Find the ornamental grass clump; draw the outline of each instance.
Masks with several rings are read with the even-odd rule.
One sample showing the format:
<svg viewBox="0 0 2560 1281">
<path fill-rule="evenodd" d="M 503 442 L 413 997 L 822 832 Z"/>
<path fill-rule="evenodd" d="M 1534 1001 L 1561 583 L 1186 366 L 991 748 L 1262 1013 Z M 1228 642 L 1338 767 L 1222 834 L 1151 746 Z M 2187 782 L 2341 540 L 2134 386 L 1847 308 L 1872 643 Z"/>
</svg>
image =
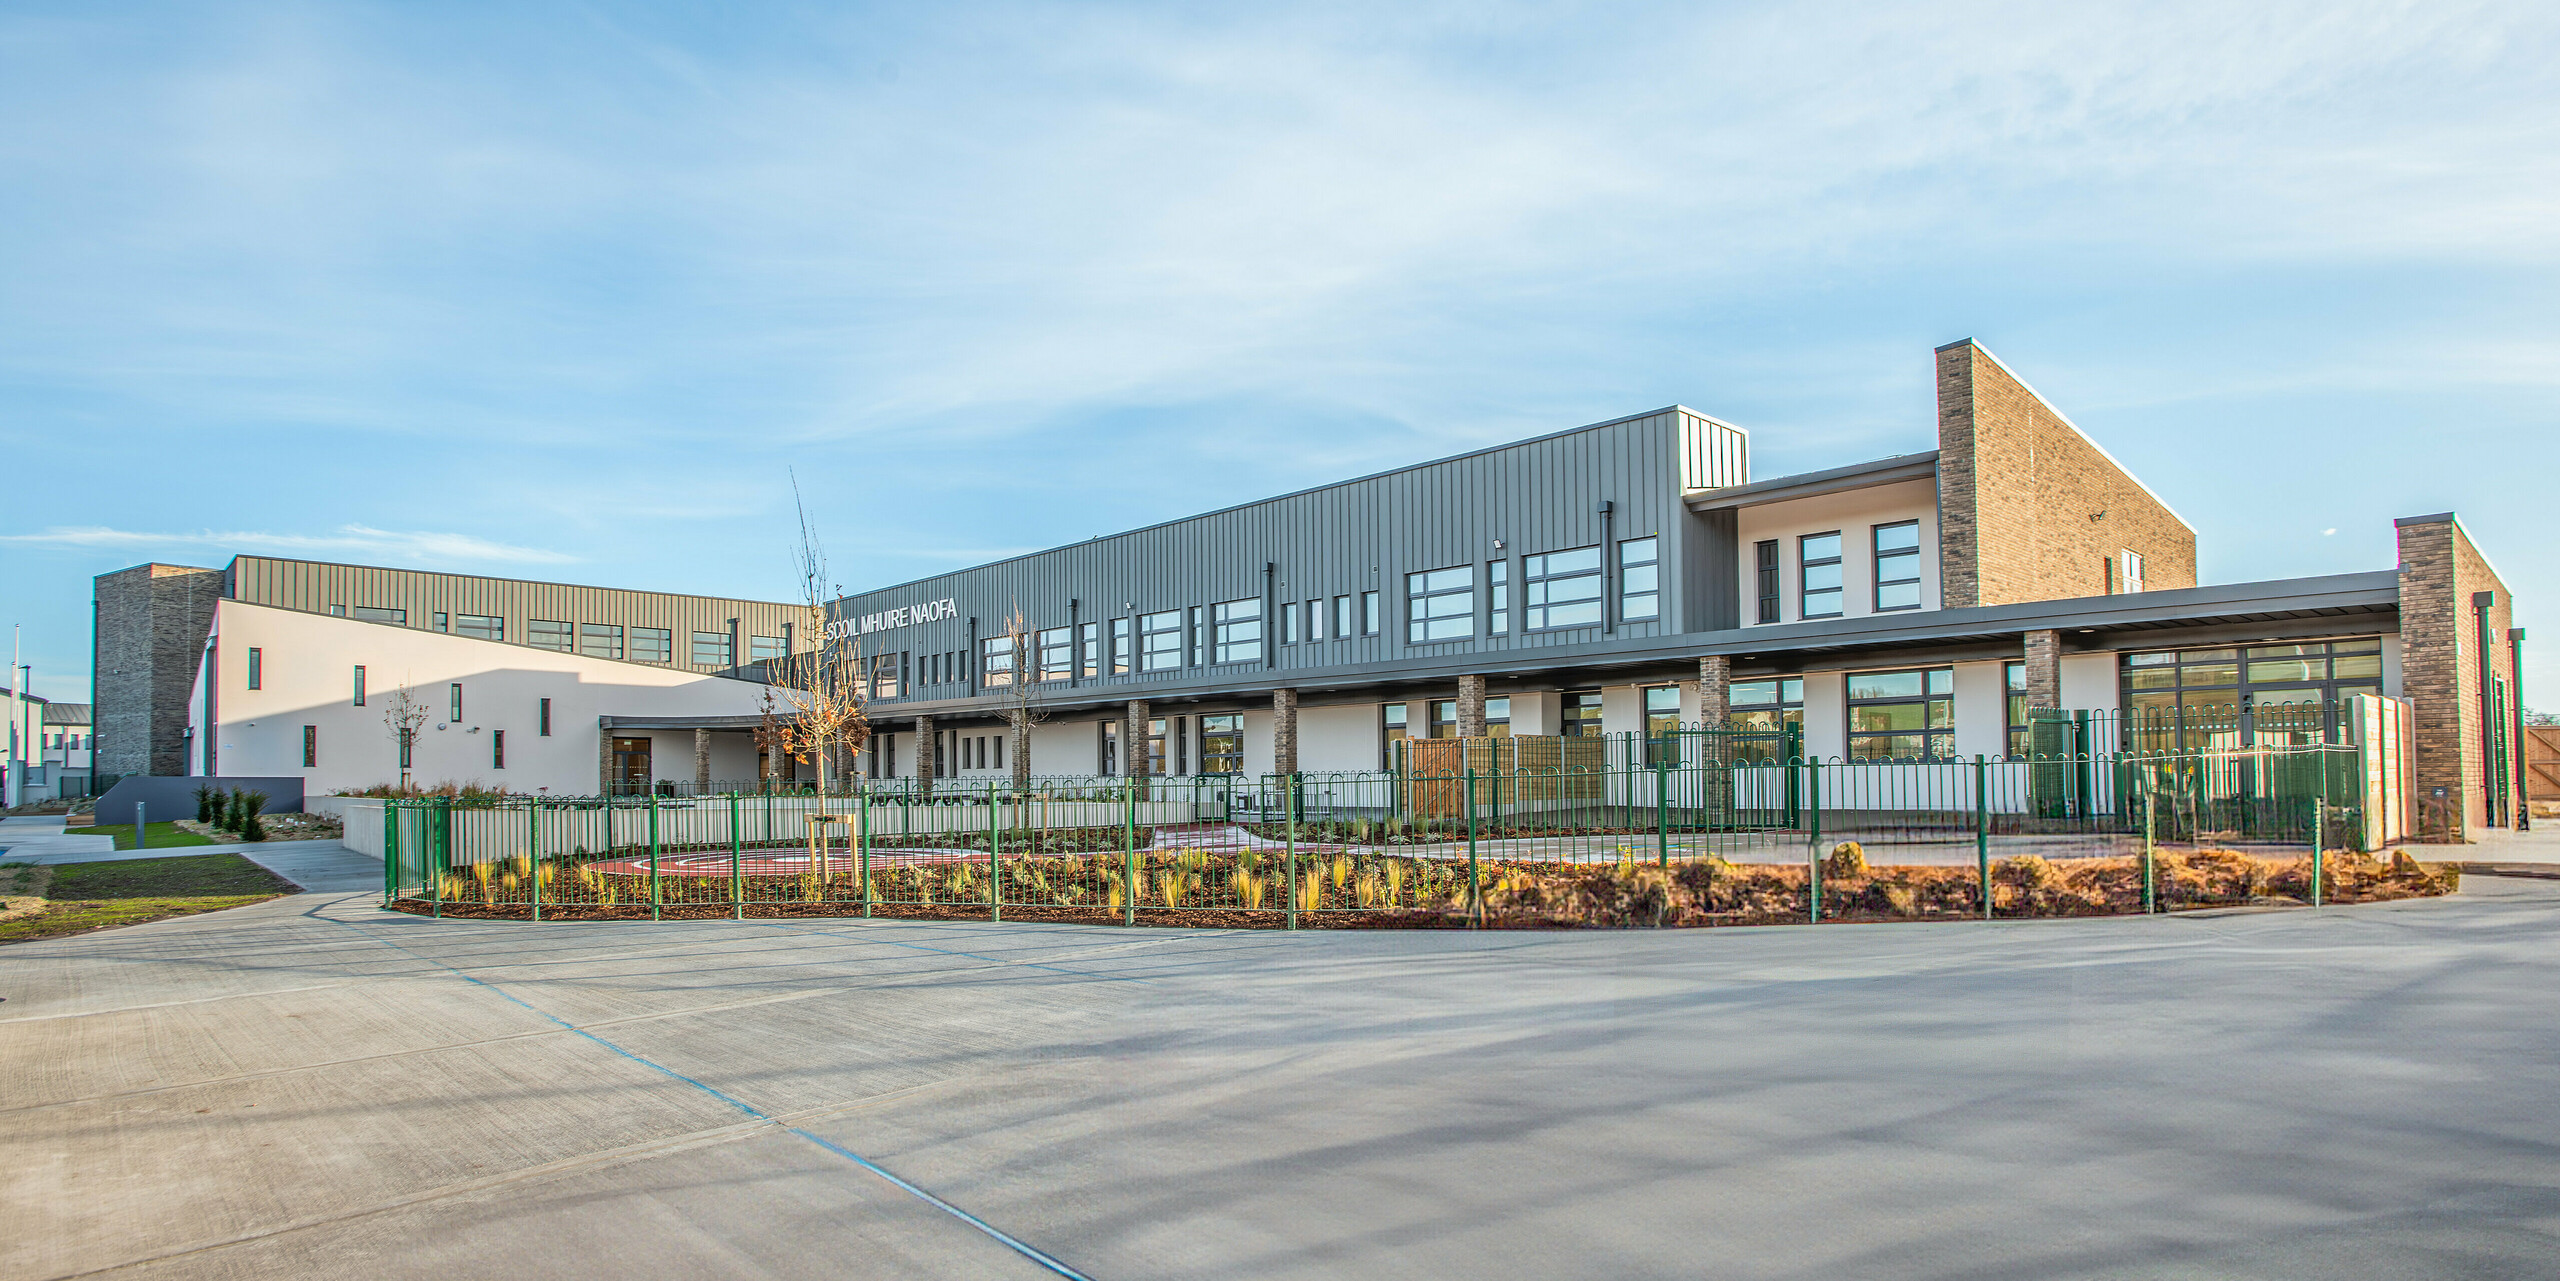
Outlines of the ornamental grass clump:
<svg viewBox="0 0 2560 1281">
<path fill-rule="evenodd" d="M 1843 881 L 1867 876 L 1868 870 L 1862 847 L 1856 841 L 1838 843 L 1823 861 L 1823 874 L 1826 880 Z"/>
<path fill-rule="evenodd" d="M 1239 870 L 1230 878 L 1239 902 L 1246 910 L 1258 910 L 1262 907 L 1269 885 L 1264 877 L 1252 871 Z"/>
</svg>

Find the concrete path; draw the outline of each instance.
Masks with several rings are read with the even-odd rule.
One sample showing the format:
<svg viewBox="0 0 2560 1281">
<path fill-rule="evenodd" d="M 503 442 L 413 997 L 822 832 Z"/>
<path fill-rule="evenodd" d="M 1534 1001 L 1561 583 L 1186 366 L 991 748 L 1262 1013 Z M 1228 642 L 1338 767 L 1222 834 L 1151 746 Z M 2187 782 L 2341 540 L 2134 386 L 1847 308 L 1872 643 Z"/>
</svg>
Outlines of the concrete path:
<svg viewBox="0 0 2560 1281">
<path fill-rule="evenodd" d="M 153 858 L 222 853 L 252 854 L 298 846 L 343 848 L 337 840 L 179 845 L 131 850 L 116 850 L 113 837 L 66 831 L 61 818 L 11 817 L 0 821 L 0 861 L 47 864 Z"/>
<path fill-rule="evenodd" d="M 229 912 L 0 949 L 0 1277 L 45 1279 L 119 1268 L 136 1277 L 990 1277 L 1100 1277 L 2419 1278 L 2551 1276 L 2560 1257 L 2560 1115 L 2547 1105 L 2560 1046 L 2560 882 L 2473 878 L 2458 899 L 2208 918 L 1699 931 L 1218 933 L 862 920 L 548 924 L 428 920 L 376 910 L 366 894 L 309 893 Z"/>
</svg>

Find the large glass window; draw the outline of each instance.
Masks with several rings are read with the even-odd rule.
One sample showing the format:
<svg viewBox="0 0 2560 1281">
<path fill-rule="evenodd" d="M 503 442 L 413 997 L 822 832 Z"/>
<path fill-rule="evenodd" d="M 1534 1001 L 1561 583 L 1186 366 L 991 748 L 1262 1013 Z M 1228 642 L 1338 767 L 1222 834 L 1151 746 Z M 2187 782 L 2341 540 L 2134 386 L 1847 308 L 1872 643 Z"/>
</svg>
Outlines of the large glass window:
<svg viewBox="0 0 2560 1281">
<path fill-rule="evenodd" d="M 1382 737 L 1384 758 L 1392 764 L 1395 741 L 1412 737 L 1408 721 L 1409 705 L 1401 701 L 1382 705 Z"/>
<path fill-rule="evenodd" d="M 1508 634 L 1510 618 L 1509 579 L 1509 560 L 1490 561 L 1487 566 L 1489 635 L 1499 636 Z"/>
<path fill-rule="evenodd" d="M 1428 735 L 1433 738 L 1454 738 L 1459 736 L 1457 699 L 1431 701 L 1428 705 L 1430 720 Z M 1508 696 L 1486 698 L 1486 737 L 1506 737 L 1510 735 L 1511 701 Z"/>
<path fill-rule="evenodd" d="M 667 663 L 673 661 L 672 629 L 636 626 L 629 629 L 631 657 L 639 662 Z"/>
<path fill-rule="evenodd" d="M 580 626 L 579 639 L 579 652 L 586 656 L 619 660 L 623 655 L 623 628 L 619 625 L 585 623 Z"/>
<path fill-rule="evenodd" d="M 1777 756 L 1789 729 L 1801 730 L 1804 683 L 1802 677 L 1772 677 L 1731 683 L 1728 687 L 1728 708 L 1725 729 L 1755 736 L 1751 743 L 1766 749 L 1767 756 Z M 1767 735 L 1765 743 L 1756 736 Z"/>
<path fill-rule="evenodd" d="M 405 609 L 361 606 L 356 606 L 353 611 L 353 617 L 358 620 L 405 625 L 406 617 Z"/>
<path fill-rule="evenodd" d="M 1041 682 L 1064 681 L 1070 679 L 1072 660 L 1072 629 L 1064 627 L 1039 630 L 1037 634 L 1037 680 Z"/>
<path fill-rule="evenodd" d="M 2247 730 L 2262 744 L 2278 733 L 2294 735 L 2297 742 L 2326 738 L 2335 724 L 2335 704 L 2358 694 L 2383 692 L 2380 639 L 2368 638 L 2128 653 L 2122 660 L 2121 672 L 2126 725 L 2125 746 L 2134 750 L 2192 749 L 2205 743 L 2199 735 Z M 2245 727 L 2240 715 L 2251 713 Z"/>
<path fill-rule="evenodd" d="M 1531 632 L 1602 624 L 1603 620 L 1601 553 L 1597 546 L 1523 557 L 1524 630 Z"/>
<path fill-rule="evenodd" d="M 1306 600 L 1305 605 L 1307 628 L 1307 639 L 1311 642 L 1324 640 L 1326 635 L 1325 620 L 1325 603 L 1322 599 Z"/>
<path fill-rule="evenodd" d="M 693 631 L 690 637 L 690 655 L 693 666 L 725 668 L 732 666 L 731 636 L 726 632 Z"/>
<path fill-rule="evenodd" d="M 1619 542 L 1619 569 L 1620 619 L 1625 620 L 1644 620 L 1658 618 L 1660 614 L 1658 537 L 1645 537 Z"/>
<path fill-rule="evenodd" d="M 1562 694 L 1562 735 L 1569 737 L 1597 738 L 1603 734 L 1603 694 L 1598 691 L 1575 691 Z"/>
<path fill-rule="evenodd" d="M 570 652 L 574 647 L 574 628 L 570 622 L 558 620 L 528 619 L 528 640 L 533 647 L 560 652 Z"/>
<path fill-rule="evenodd" d="M 787 646 L 783 638 L 751 635 L 749 649 L 750 661 L 763 661 L 784 658 L 787 654 Z"/>
<path fill-rule="evenodd" d="M 1878 526 L 1872 528 L 1875 581 L 1875 610 L 1879 612 L 1916 609 L 1922 604 L 1918 522 L 1914 520 Z"/>
<path fill-rule="evenodd" d="M 1279 642 L 1284 645 L 1295 645 L 1303 642 L 1302 621 L 1300 613 L 1292 603 L 1284 603 L 1281 609 L 1282 634 Z"/>
<path fill-rule="evenodd" d="M 1142 670 L 1151 672 L 1179 669 L 1183 664 L 1183 630 L 1180 610 L 1168 610 L 1139 616 Z"/>
<path fill-rule="evenodd" d="M 1408 574 L 1409 624 L 1409 644 L 1468 639 L 1474 635 L 1475 615 L 1474 572 L 1472 565 Z"/>
<path fill-rule="evenodd" d="M 1381 593 L 1374 589 L 1360 593 L 1360 631 L 1363 636 L 1375 636 L 1380 634 L 1382 624 Z"/>
<path fill-rule="evenodd" d="M 465 614 L 454 614 L 452 621 L 454 634 L 462 636 L 493 641 L 503 641 L 505 637 L 504 620 L 502 616 L 488 616 Z"/>
<path fill-rule="evenodd" d="M 1646 687 L 1643 691 L 1649 763 L 1677 764 L 1679 760 L 1680 699 L 1678 686 Z"/>
<path fill-rule="evenodd" d="M 1101 625 L 1096 622 L 1078 623 L 1077 658 L 1080 679 L 1095 679 L 1102 674 Z"/>
<path fill-rule="evenodd" d="M 1132 620 L 1128 618 L 1115 618 L 1110 621 L 1109 648 L 1109 669 L 1112 675 L 1125 675 L 1130 672 L 1136 657 Z"/>
<path fill-rule="evenodd" d="M 1849 757 L 1854 760 L 1922 760 L 1953 759 L 1952 668 L 1853 673 L 1848 677 Z"/>
<path fill-rule="evenodd" d="M 1799 618 L 1809 619 L 1839 616 L 1843 611 L 1841 536 L 1837 531 L 1800 537 L 1801 608 Z"/>
<path fill-rule="evenodd" d="M 1337 639 L 1350 637 L 1355 634 L 1356 623 L 1353 607 L 1353 598 L 1349 595 L 1339 595 L 1333 598 L 1335 619 L 1334 634 Z"/>
<path fill-rule="evenodd" d="M 900 656 L 895 654 L 882 654 L 871 657 L 869 665 L 871 670 L 869 697 L 876 699 L 895 699 L 901 696 L 901 669 Z"/>
<path fill-rule="evenodd" d="M 1214 663 L 1224 663 L 1260 661 L 1264 654 L 1263 603 L 1257 597 L 1214 604 L 1210 608 Z"/>
<path fill-rule="evenodd" d="M 1757 599 L 1757 622 L 1765 625 L 1781 621 L 1780 551 L 1778 540 L 1764 540 L 1754 544 L 1754 568 Z"/>
<path fill-rule="evenodd" d="M 1200 717 L 1201 749 L 1201 772 L 1208 774 L 1239 774 L 1243 771 L 1244 757 L 1243 715 L 1239 714 L 1213 714 Z"/>
<path fill-rule="evenodd" d="M 1010 686 L 1014 682 L 1015 663 L 1014 640 L 1009 636 L 999 635 L 981 638 L 980 668 L 982 686 L 991 687 Z"/>
</svg>

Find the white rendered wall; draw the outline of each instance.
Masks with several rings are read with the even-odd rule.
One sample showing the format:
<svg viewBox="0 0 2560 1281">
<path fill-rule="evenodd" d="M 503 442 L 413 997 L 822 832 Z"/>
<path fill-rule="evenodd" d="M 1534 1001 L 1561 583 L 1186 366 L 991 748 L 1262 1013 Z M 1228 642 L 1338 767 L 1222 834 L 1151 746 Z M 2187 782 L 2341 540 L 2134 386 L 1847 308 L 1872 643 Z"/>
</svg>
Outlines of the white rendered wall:
<svg viewBox="0 0 2560 1281">
<path fill-rule="evenodd" d="M 223 600 L 215 605 L 217 770 L 231 776 L 303 776 L 309 793 L 398 782 L 396 742 L 383 718 L 393 695 L 405 685 L 430 717 L 417 736 L 410 778 L 425 784 L 474 781 L 521 792 L 592 795 L 599 782 L 599 716 L 755 715 L 760 711 L 763 686 L 675 669 L 589 658 L 412 629 Z M 694 777 L 691 731 L 623 731 L 653 738 L 653 774 L 688 781 Z M 746 778 L 754 775 L 752 739 L 743 732 L 714 734 L 714 777 Z M 203 676 L 189 701 L 189 722 L 199 737 L 189 767 L 202 769 Z M 262 650 L 262 690 L 246 689 L 247 652 Z M 303 726 L 317 727 L 317 766 L 301 765 Z M 351 705 L 353 668 L 367 667 L 368 705 Z M 464 719 L 450 722 L 448 685 L 464 685 Z M 491 734 L 506 730 L 506 767 L 491 764 Z M 552 735 L 538 734 L 539 698 L 552 698 Z"/>
<path fill-rule="evenodd" d="M 1930 480 L 1915 480 L 1746 508 L 1737 512 L 1737 547 L 1741 618 L 1746 626 L 1756 625 L 1758 600 L 1754 548 L 1758 541 L 1775 540 L 1779 543 L 1781 623 L 1801 621 L 1799 537 L 1838 530 L 1842 537 L 1843 618 L 1874 614 L 1873 526 L 1917 519 L 1919 523 L 1921 611 L 1940 609 L 1939 556 L 1935 485 Z"/>
<path fill-rule="evenodd" d="M 2115 710 L 2120 703 L 2119 657 L 2113 653 L 2063 655 L 2060 661 L 2060 706 L 2066 709 Z"/>
<path fill-rule="evenodd" d="M 1955 751 L 1962 756 L 1980 755 L 1995 757 L 2007 755 L 2006 686 L 2005 662 L 1999 661 L 1953 663 L 1954 695 Z"/>
<path fill-rule="evenodd" d="M 2387 634 L 2380 638 L 2383 670 L 2382 681 L 2384 695 L 2395 698 L 2402 698 L 2402 649 L 2401 638 L 2396 634 Z"/>
<path fill-rule="evenodd" d="M 1343 706 L 1301 707 L 1299 714 L 1299 767 L 1302 772 L 1362 771 L 1382 769 L 1382 747 L 1381 714 L 1378 703 Z"/>
<path fill-rule="evenodd" d="M 1803 738 L 1806 756 L 1810 759 L 1827 759 L 1846 755 L 1845 673 L 1838 671 L 1804 672 Z"/>
<path fill-rule="evenodd" d="M 1632 684 L 1602 687 L 1602 729 L 1604 734 L 1642 734 L 1645 728 L 1641 688 Z"/>
</svg>

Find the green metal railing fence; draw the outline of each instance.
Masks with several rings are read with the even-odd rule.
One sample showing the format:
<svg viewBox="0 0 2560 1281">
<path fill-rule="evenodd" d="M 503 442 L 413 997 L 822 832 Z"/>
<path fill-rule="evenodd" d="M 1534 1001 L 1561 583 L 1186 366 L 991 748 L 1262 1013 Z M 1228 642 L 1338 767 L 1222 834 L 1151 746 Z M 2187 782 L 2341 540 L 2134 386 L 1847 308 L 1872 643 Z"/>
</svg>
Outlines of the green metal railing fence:
<svg viewBox="0 0 2560 1281">
<path fill-rule="evenodd" d="M 1666 736 L 1590 766 L 1527 763 L 1475 746 L 1405 750 L 1393 771 L 1170 778 L 1040 778 L 1020 788 L 1005 780 L 871 780 L 845 795 L 766 791 L 684 796 L 393 800 L 384 804 L 385 898 L 413 910 L 559 916 L 878 914 L 1288 925 L 1400 914 L 1414 924 L 1644 923 L 2100 912 L 2140 911 L 2319 893 L 2329 851 L 2350 851 L 2361 833 L 2362 757 L 2351 746 L 2305 745 L 2201 753 L 1914 761 L 1760 759 L 1733 742 Z"/>
</svg>

